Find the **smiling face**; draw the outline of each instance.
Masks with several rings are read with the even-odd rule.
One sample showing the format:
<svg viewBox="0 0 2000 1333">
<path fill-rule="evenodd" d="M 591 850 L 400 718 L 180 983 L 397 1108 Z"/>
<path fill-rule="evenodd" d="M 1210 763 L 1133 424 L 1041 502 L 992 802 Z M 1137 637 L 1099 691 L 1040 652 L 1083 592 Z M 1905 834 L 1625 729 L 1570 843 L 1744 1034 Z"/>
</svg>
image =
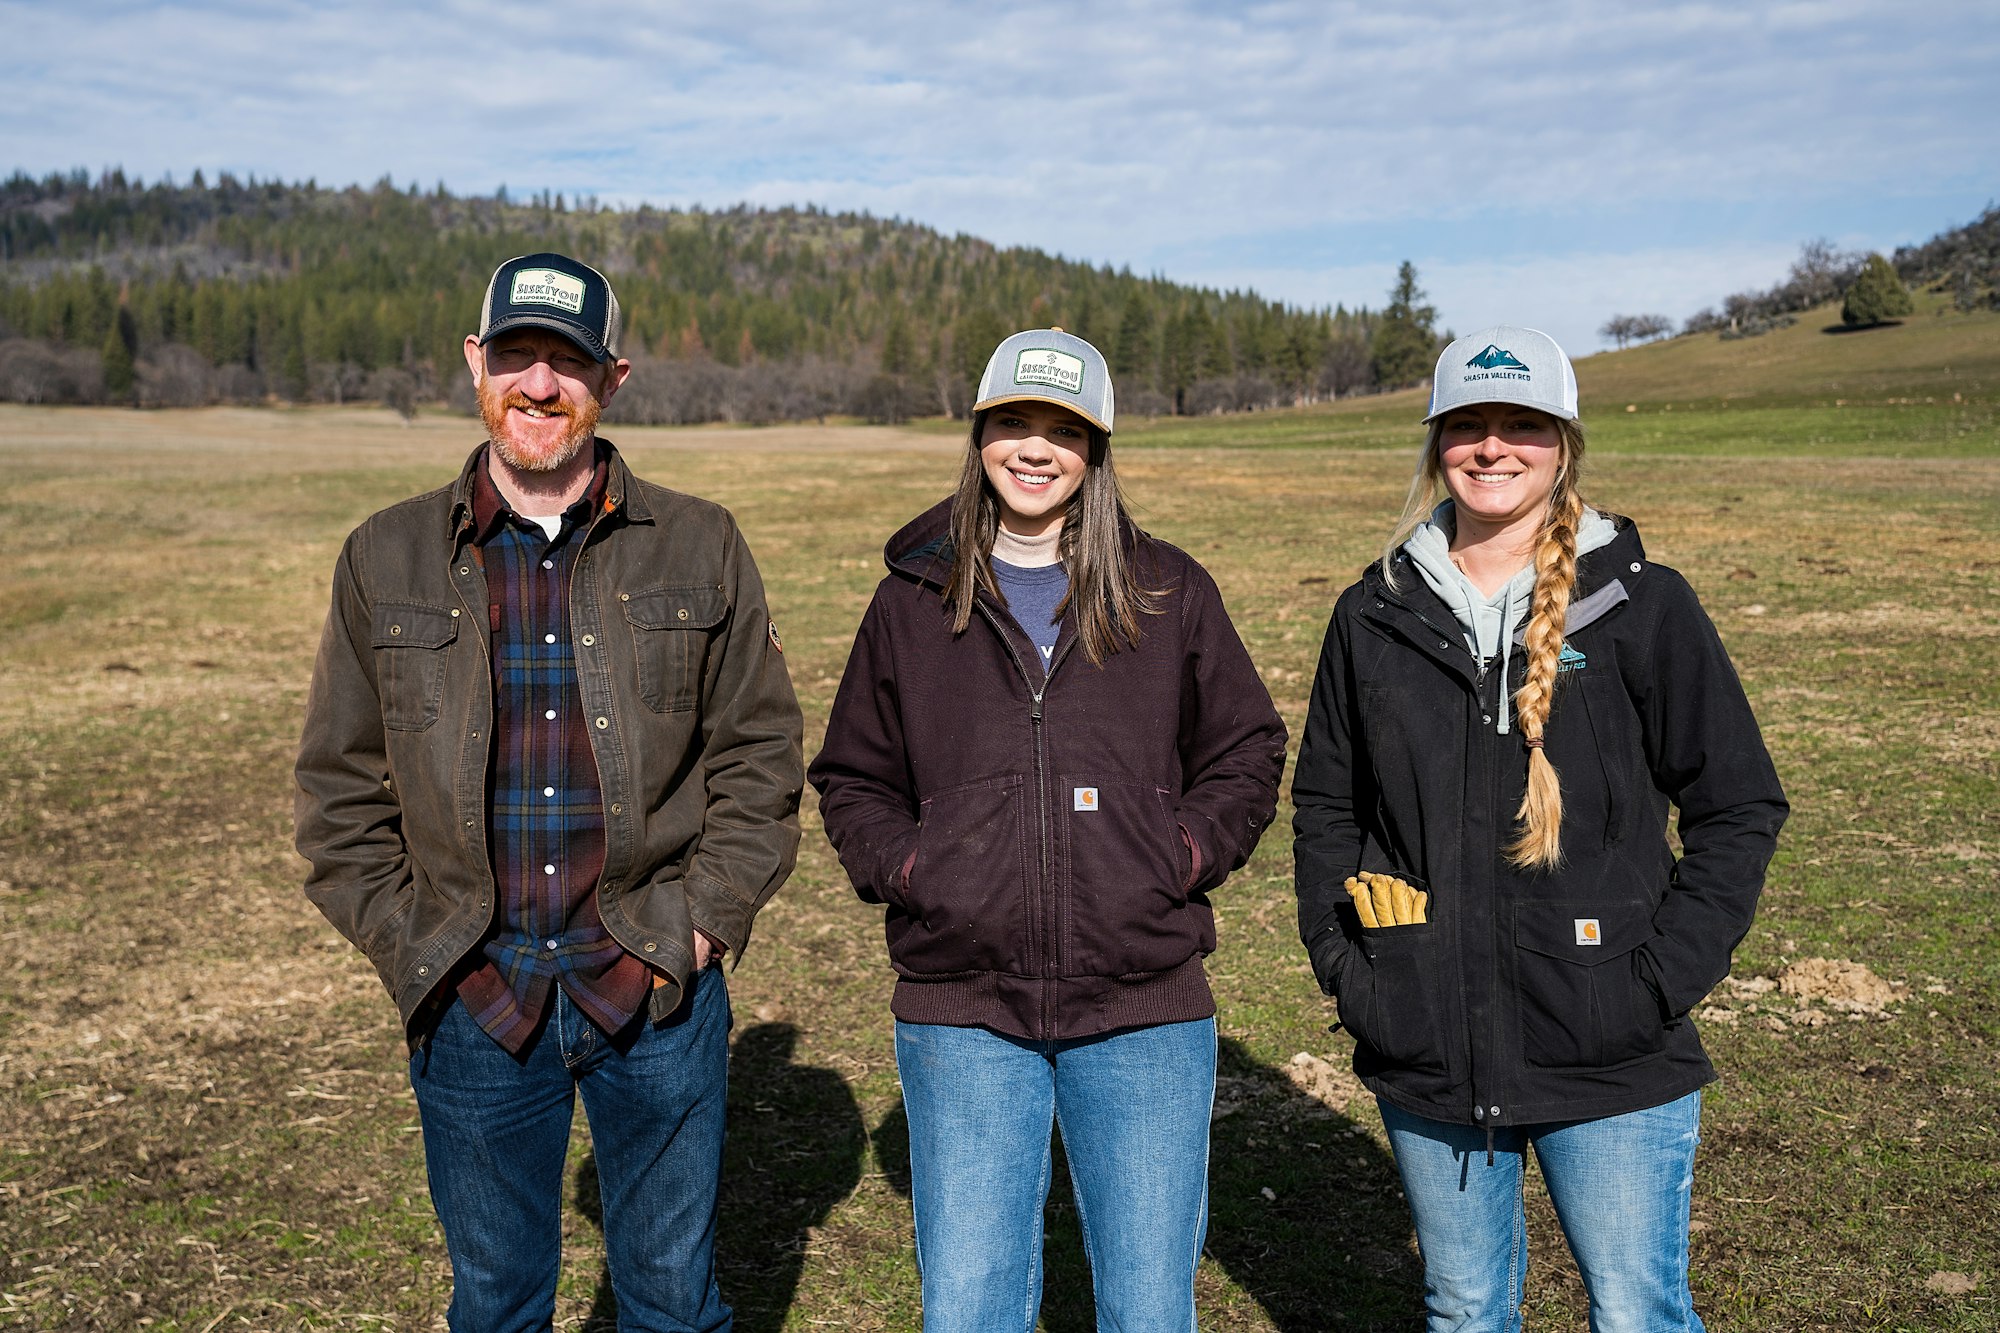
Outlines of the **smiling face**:
<svg viewBox="0 0 2000 1333">
<path fill-rule="evenodd" d="M 1456 409 L 1441 419 L 1438 455 L 1444 483 L 1455 505 L 1460 542 L 1481 542 L 1501 535 L 1516 536 L 1524 529 L 1531 539 L 1539 525 L 1564 459 L 1558 419 L 1540 411 L 1507 403 L 1484 403 Z"/>
<path fill-rule="evenodd" d="M 1009 531 L 1024 537 L 1038 537 L 1060 522 L 1066 506 L 1083 481 L 1090 451 L 1090 427 L 1081 416 L 1059 405 L 1034 401 L 1001 404 L 989 410 L 980 437 L 980 461 L 1000 506 L 1000 521 Z"/>
<path fill-rule="evenodd" d="M 593 438 L 599 415 L 629 371 L 629 362 L 601 363 L 563 336 L 540 328 L 520 328 L 498 334 L 483 346 L 469 336 L 464 349 L 477 388 L 482 418 L 497 453 L 505 465 L 526 473 L 552 473 L 570 464 Z"/>
</svg>

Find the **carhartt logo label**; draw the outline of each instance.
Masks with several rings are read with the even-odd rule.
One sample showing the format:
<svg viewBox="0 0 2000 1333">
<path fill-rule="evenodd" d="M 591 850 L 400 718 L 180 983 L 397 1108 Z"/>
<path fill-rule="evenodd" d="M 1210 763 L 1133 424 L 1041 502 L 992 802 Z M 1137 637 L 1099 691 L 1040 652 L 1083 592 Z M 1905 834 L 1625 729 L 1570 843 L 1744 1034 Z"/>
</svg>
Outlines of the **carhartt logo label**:
<svg viewBox="0 0 2000 1333">
<path fill-rule="evenodd" d="M 1528 367 L 1510 352 L 1490 343 L 1486 348 L 1467 362 L 1468 369 L 1480 373 L 1468 373 L 1463 378 L 1468 382 L 1495 379 L 1528 380 L 1532 378 Z"/>
<path fill-rule="evenodd" d="M 584 304 L 585 284 L 579 279 L 552 269 L 521 269 L 513 275 L 510 299 L 513 304 L 536 304 L 556 307 L 571 313 L 580 313 Z"/>
<path fill-rule="evenodd" d="M 1559 673 L 1582 669 L 1588 664 L 1584 654 L 1565 643 L 1560 651 L 1557 669 Z"/>
<path fill-rule="evenodd" d="M 1094 811 L 1099 810 L 1098 789 L 1094 787 L 1078 787 L 1073 790 L 1073 811 Z"/>
<path fill-rule="evenodd" d="M 1599 919 L 1574 919 L 1576 944 L 1580 946 L 1602 946 Z"/>
<path fill-rule="evenodd" d="M 1014 377 L 1015 384 L 1034 384 L 1057 388 L 1072 394 L 1080 394 L 1082 390 L 1084 367 L 1080 358 L 1052 349 L 1027 349 L 1018 353 Z"/>
</svg>

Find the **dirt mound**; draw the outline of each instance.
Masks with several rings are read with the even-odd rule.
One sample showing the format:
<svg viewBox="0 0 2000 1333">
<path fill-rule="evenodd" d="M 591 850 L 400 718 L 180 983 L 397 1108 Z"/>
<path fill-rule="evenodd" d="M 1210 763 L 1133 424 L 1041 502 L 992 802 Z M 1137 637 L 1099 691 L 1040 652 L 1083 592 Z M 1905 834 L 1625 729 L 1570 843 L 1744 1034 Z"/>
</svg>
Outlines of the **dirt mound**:
<svg viewBox="0 0 2000 1333">
<path fill-rule="evenodd" d="M 1880 1014 L 1889 1004 L 1907 997 L 1908 986 L 1883 980 L 1864 965 L 1841 959 L 1805 958 L 1789 964 L 1779 976 L 1778 987 L 1781 992 L 1802 1000 L 1820 1000 L 1839 1011 Z"/>
<path fill-rule="evenodd" d="M 1306 1052 L 1299 1052 L 1294 1055 L 1284 1069 L 1285 1074 L 1297 1088 L 1335 1110 L 1344 1110 L 1350 1099 L 1364 1093 L 1363 1086 L 1347 1067 L 1339 1066 Z"/>
</svg>

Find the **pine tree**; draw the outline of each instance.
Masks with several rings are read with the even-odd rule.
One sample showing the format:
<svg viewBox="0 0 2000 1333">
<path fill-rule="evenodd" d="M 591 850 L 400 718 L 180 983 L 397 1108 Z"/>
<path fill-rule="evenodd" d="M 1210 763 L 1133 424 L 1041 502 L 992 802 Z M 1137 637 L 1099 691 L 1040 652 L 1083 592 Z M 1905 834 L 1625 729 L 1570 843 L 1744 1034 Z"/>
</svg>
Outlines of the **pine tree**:
<svg viewBox="0 0 2000 1333">
<path fill-rule="evenodd" d="M 1375 331 L 1371 349 L 1371 363 L 1376 383 L 1387 390 L 1419 383 L 1431 373 L 1438 348 L 1434 325 L 1436 309 L 1423 303 L 1427 295 L 1418 287 L 1415 266 L 1407 259 L 1400 265 L 1397 281 L 1390 293 L 1389 303 Z"/>
<path fill-rule="evenodd" d="M 102 349 L 105 389 L 114 401 L 130 401 L 136 379 L 137 324 L 129 308 L 121 304 L 118 308 L 112 326 L 108 331 Z"/>
<path fill-rule="evenodd" d="M 1878 325 L 1913 312 L 1912 297 L 1892 266 L 1878 253 L 1872 253 L 1847 293 L 1842 310 L 1843 322 L 1850 326 Z"/>
</svg>

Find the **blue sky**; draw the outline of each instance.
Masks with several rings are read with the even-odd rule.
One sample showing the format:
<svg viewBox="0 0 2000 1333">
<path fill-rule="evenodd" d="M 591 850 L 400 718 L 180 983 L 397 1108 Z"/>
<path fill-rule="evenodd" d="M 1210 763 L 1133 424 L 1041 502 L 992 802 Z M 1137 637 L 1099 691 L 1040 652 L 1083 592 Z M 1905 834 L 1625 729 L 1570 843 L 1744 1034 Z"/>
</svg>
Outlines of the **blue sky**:
<svg viewBox="0 0 2000 1333">
<path fill-rule="evenodd" d="M 828 4 L 632 0 L 585 21 L 550 8 L 454 3 L 0 3 L 11 93 L 0 111 L 0 171 L 122 167 L 147 179 L 205 169 L 343 184 L 389 177 L 468 192 L 557 190 L 623 204 L 809 204 L 898 215 L 940 228 L 1305 304 L 1381 304 L 1399 259 L 1413 259 L 1443 322 L 1461 332 L 1503 321 L 1541 326 L 1579 354 L 1601 345 L 1595 329 L 1612 313 L 1687 314 L 1736 290 L 1778 281 L 1805 239 L 1886 250 L 1968 220 L 2000 195 L 2000 7 L 1987 0 L 1762 4 L 1202 3 L 1198 0 Z"/>
</svg>

